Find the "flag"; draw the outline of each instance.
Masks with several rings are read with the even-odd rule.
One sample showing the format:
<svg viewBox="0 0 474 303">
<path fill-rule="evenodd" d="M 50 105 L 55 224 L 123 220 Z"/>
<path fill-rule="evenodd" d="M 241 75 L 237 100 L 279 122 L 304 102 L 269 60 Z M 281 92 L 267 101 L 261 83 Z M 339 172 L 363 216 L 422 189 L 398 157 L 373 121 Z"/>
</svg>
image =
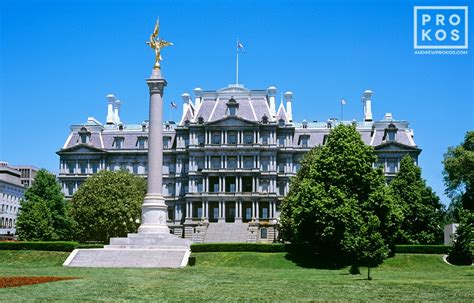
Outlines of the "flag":
<svg viewBox="0 0 474 303">
<path fill-rule="evenodd" d="M 245 49 L 243 44 L 239 41 L 237 41 L 237 50 L 242 49 L 245 53 Z"/>
<path fill-rule="evenodd" d="M 176 103 L 172 102 L 170 103 L 172 104 L 170 104 L 172 108 L 175 108 L 176 110 L 177 106 Z"/>
<path fill-rule="evenodd" d="M 346 104 L 346 100 L 343 98 L 341 98 L 341 104 L 344 105 Z"/>
</svg>

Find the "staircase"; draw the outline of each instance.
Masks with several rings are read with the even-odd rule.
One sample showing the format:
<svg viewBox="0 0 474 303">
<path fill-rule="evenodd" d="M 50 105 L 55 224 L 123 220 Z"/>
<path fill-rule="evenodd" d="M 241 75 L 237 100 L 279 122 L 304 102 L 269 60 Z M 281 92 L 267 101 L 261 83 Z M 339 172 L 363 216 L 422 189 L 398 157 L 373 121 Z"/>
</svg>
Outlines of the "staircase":
<svg viewBox="0 0 474 303">
<path fill-rule="evenodd" d="M 203 241 L 205 243 L 231 243 L 229 242 L 243 243 L 247 242 L 248 238 L 248 224 L 239 222 L 231 223 L 226 223 L 221 222 L 217 223 L 210 223 L 205 233 Z"/>
</svg>

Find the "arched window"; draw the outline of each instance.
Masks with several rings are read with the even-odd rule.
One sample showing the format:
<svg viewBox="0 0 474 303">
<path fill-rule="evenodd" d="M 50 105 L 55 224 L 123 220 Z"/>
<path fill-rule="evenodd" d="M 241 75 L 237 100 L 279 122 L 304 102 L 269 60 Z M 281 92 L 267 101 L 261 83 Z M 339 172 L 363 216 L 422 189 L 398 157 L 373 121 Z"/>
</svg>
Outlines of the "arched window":
<svg viewBox="0 0 474 303">
<path fill-rule="evenodd" d="M 85 127 L 81 127 L 81 128 L 78 133 L 80 137 L 80 143 L 85 144 L 89 143 L 91 134 L 89 130 Z"/>
</svg>

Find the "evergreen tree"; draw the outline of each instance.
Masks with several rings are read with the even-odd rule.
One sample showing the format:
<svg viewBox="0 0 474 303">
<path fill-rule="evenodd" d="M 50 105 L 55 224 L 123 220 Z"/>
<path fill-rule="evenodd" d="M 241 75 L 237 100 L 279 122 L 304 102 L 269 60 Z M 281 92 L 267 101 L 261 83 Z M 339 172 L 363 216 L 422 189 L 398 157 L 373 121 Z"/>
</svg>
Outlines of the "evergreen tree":
<svg viewBox="0 0 474 303">
<path fill-rule="evenodd" d="M 76 232 L 76 239 L 80 241 L 96 241 L 105 243 L 109 241 L 110 237 L 124 237 L 129 233 L 136 232 L 140 224 L 139 219 L 141 216 L 141 207 L 146 191 L 146 184 L 145 179 L 125 171 L 112 172 L 108 171 L 102 171 L 86 180 L 74 195 L 71 202 L 71 215 L 77 223 Z"/>
<path fill-rule="evenodd" d="M 377 260 L 379 256 L 385 256 L 388 247 L 393 247 L 395 234 L 397 230 L 401 215 L 399 210 L 394 203 L 386 186 L 384 177 L 381 169 L 372 169 L 376 158 L 373 149 L 363 143 L 359 135 L 353 126 L 338 125 L 329 135 L 326 144 L 319 150 L 315 150 L 306 156 L 296 177 L 292 179 L 289 193 L 282 204 L 281 225 L 283 239 L 296 243 L 309 243 L 313 250 L 324 256 L 333 256 L 343 260 L 367 264 L 369 259 Z M 368 249 L 379 252 L 372 257 L 364 252 Z M 373 235 L 365 231 L 368 227 Z M 370 227 L 364 226 L 370 222 Z M 370 264 L 380 263 L 376 261 Z"/>
<path fill-rule="evenodd" d="M 444 208 L 438 196 L 427 186 L 425 181 L 421 176 L 421 169 L 417 166 L 408 154 L 401 161 L 400 166 L 400 170 L 390 184 L 394 198 L 401 207 L 403 211 L 403 219 L 397 239 L 398 244 L 437 244 L 441 242 L 443 236 Z"/>
<path fill-rule="evenodd" d="M 472 211 L 462 210 L 460 212 L 460 222 L 455 234 L 454 241 L 452 246 L 448 255 L 448 260 L 451 264 L 460 265 L 472 265 L 472 259 L 471 246 L 474 242 L 474 214 Z"/>
<path fill-rule="evenodd" d="M 24 198 L 21 202 L 21 209 L 17 221 L 17 233 L 21 240 L 66 240 L 71 239 L 72 233 L 73 223 L 68 214 L 68 207 L 55 176 L 42 168 L 37 173 L 31 187 L 26 190 Z"/>
</svg>

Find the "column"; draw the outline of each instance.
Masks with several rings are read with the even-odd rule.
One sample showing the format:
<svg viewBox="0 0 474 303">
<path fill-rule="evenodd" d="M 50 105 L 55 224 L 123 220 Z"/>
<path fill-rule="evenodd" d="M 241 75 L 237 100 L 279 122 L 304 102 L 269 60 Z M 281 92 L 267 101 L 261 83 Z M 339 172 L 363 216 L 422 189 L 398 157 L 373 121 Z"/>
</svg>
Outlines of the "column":
<svg viewBox="0 0 474 303">
<path fill-rule="evenodd" d="M 256 204 L 256 214 L 255 218 L 256 216 L 256 221 L 258 221 L 260 216 L 259 211 L 259 202 L 257 199 Z"/>
<path fill-rule="evenodd" d="M 222 203 L 223 207 L 223 208 L 222 212 L 223 210 L 222 216 L 224 220 L 225 223 L 226 213 L 226 203 L 224 200 Z"/>
<path fill-rule="evenodd" d="M 223 188 L 222 192 L 226 192 L 226 183 L 225 176 L 222 177 L 223 184 Z"/>
</svg>

